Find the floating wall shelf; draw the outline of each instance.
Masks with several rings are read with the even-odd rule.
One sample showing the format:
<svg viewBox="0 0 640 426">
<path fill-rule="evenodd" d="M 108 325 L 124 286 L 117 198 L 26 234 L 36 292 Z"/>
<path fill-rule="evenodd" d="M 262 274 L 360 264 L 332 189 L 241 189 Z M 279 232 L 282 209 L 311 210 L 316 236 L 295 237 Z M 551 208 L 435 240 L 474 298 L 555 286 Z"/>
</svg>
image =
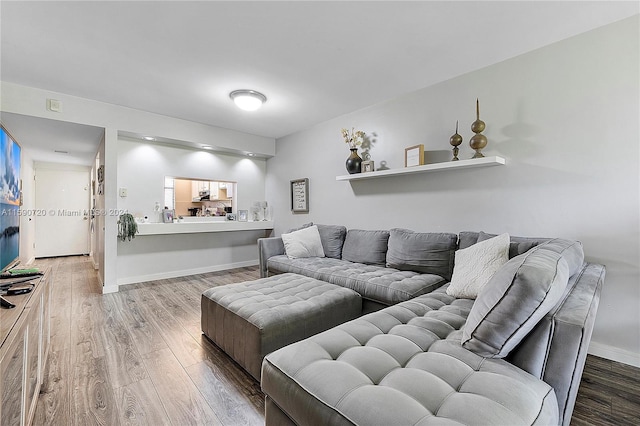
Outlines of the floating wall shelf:
<svg viewBox="0 0 640 426">
<path fill-rule="evenodd" d="M 337 176 L 336 181 L 351 181 L 386 177 L 391 176 L 406 175 L 447 170 L 505 165 L 506 161 L 503 157 L 496 156 L 474 159 L 463 160 L 429 164 L 420 166 L 407 167 L 400 169 L 390 169 L 371 172 Z"/>
</svg>

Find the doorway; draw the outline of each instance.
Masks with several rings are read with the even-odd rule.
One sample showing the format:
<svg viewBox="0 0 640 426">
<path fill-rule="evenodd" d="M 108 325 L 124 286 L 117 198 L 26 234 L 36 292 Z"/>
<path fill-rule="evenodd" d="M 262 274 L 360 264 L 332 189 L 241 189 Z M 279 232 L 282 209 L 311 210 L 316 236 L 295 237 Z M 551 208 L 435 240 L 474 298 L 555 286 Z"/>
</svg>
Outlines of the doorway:
<svg viewBox="0 0 640 426">
<path fill-rule="evenodd" d="M 85 255 L 90 253 L 90 209 L 91 191 L 90 168 L 81 166 L 45 164 L 36 164 L 35 171 L 35 258 L 74 255 Z"/>
</svg>

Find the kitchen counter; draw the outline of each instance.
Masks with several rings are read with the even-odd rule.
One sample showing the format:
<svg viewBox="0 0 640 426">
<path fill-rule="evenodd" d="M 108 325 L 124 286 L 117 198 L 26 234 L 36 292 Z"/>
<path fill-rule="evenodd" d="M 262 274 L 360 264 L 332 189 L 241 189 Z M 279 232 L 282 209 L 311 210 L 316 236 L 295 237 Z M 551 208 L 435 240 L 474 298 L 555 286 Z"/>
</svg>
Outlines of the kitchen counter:
<svg viewBox="0 0 640 426">
<path fill-rule="evenodd" d="M 138 223 L 138 236 L 177 234 L 224 232 L 230 232 L 260 230 L 270 230 L 274 229 L 274 221 L 258 221 L 244 222 L 220 220 L 207 220 L 204 218 L 199 221 L 188 221 L 173 223 Z"/>
</svg>

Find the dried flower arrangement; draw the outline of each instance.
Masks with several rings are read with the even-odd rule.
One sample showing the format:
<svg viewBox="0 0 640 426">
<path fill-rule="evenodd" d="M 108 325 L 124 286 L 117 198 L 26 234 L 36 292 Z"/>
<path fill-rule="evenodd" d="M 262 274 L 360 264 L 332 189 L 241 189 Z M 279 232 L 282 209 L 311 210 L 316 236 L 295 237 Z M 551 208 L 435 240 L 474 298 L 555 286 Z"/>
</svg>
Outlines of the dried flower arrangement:
<svg viewBox="0 0 640 426">
<path fill-rule="evenodd" d="M 364 139 L 365 133 L 361 131 L 355 131 L 354 127 L 350 131 L 344 128 L 340 130 L 346 143 L 349 144 L 350 149 L 355 149 L 362 144 Z"/>
</svg>

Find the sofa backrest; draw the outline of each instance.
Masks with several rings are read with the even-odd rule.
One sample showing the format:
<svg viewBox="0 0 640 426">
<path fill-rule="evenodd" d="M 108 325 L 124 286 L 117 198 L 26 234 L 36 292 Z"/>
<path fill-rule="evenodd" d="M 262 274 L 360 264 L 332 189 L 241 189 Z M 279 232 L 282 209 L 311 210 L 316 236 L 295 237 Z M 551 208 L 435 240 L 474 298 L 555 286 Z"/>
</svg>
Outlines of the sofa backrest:
<svg viewBox="0 0 640 426">
<path fill-rule="evenodd" d="M 523 253 L 540 244 L 550 241 L 553 238 L 529 237 L 510 236 L 509 258 L 512 258 Z M 489 234 L 482 231 L 478 232 L 464 231 L 459 233 L 458 245 L 458 249 L 465 249 L 477 243 L 497 236 L 499 234 Z"/>
</svg>

